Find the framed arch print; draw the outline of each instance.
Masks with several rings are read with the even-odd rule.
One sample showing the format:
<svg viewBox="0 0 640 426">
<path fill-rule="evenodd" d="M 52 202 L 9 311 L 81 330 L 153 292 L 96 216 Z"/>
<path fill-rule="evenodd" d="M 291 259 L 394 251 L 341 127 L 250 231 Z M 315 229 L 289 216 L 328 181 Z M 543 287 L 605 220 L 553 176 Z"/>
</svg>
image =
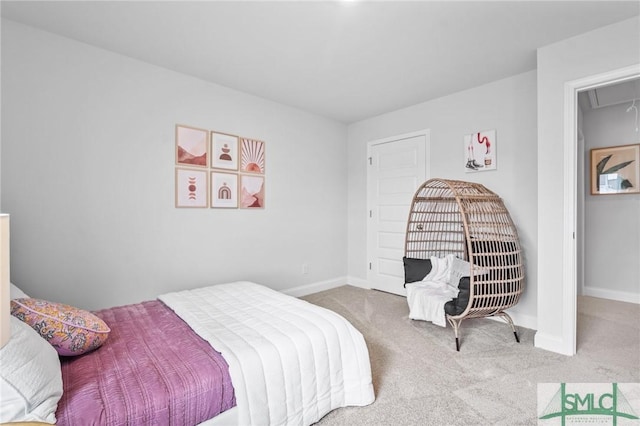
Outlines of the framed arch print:
<svg viewBox="0 0 640 426">
<path fill-rule="evenodd" d="M 238 136 L 212 131 L 211 134 L 211 168 L 225 169 L 230 170 L 238 170 L 239 164 L 239 138 Z"/>
<path fill-rule="evenodd" d="M 175 125 L 175 132 L 176 156 L 176 164 L 192 167 L 208 167 L 209 139 L 209 132 L 208 130 L 182 125 Z"/>
<path fill-rule="evenodd" d="M 234 173 L 211 172 L 211 193 L 210 197 L 211 201 L 211 208 L 238 208 L 238 175 Z"/>
</svg>

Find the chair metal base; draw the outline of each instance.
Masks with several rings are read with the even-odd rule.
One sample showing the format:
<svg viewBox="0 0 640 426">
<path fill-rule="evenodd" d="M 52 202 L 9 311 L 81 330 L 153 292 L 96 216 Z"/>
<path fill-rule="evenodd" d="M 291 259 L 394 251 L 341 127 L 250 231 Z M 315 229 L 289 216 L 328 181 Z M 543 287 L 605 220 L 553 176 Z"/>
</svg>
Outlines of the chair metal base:
<svg viewBox="0 0 640 426">
<path fill-rule="evenodd" d="M 460 350 L 460 344 L 459 333 L 461 324 L 464 318 L 456 319 L 451 318 L 447 314 L 447 319 L 453 328 L 455 337 L 456 351 L 459 352 Z M 493 315 L 499 317 L 511 326 L 516 342 L 521 343 L 512 319 L 506 312 L 500 312 Z"/>
</svg>

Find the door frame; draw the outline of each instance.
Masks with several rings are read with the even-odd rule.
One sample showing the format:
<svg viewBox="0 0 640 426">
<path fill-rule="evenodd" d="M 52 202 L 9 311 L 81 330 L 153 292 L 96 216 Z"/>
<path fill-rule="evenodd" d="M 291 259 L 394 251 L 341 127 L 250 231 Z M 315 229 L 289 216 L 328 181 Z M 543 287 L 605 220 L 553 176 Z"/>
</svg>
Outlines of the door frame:
<svg viewBox="0 0 640 426">
<path fill-rule="evenodd" d="M 420 136 L 425 136 L 425 179 L 429 179 L 431 175 L 430 158 L 430 147 L 431 143 L 430 136 L 430 128 L 416 131 L 394 136 L 374 140 L 367 142 L 367 149 L 365 161 L 368 163 L 372 155 L 372 151 L 374 146 L 386 143 L 399 141 Z M 370 190 L 371 178 L 371 169 L 367 163 L 366 170 L 366 210 L 365 214 L 366 228 L 366 251 L 365 266 L 367 273 L 367 283 L 371 289 L 371 270 L 368 264 L 372 257 L 370 235 L 371 222 L 369 219 L 369 212 L 374 208 L 371 204 Z"/>
<path fill-rule="evenodd" d="M 583 78 L 566 82 L 564 86 L 564 132 L 563 143 L 564 165 L 563 236 L 563 259 L 569 260 L 564 262 L 562 282 L 563 286 L 563 307 L 562 318 L 563 328 L 562 332 L 563 340 L 562 347 L 566 348 L 566 353 L 573 356 L 576 352 L 577 320 L 577 284 L 578 266 L 583 270 L 584 265 L 576 261 L 578 257 L 578 249 L 581 256 L 584 251 L 584 237 L 579 238 L 582 244 L 579 248 L 576 243 L 577 221 L 578 208 L 584 209 L 584 205 L 578 206 L 578 179 L 584 179 L 577 176 L 577 157 L 578 153 L 577 128 L 578 92 L 605 85 L 618 83 L 640 77 L 639 69 L 640 63 L 630 66 Z"/>
</svg>

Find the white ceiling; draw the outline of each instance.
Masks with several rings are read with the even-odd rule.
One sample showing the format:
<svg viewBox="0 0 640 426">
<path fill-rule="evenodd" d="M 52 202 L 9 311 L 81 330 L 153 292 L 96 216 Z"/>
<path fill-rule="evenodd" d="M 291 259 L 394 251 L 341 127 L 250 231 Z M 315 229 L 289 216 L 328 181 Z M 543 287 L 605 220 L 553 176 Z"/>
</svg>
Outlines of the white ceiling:
<svg viewBox="0 0 640 426">
<path fill-rule="evenodd" d="M 114 1 L 99 2 L 91 1 L 1 1 L 2 17 L 23 23 L 222 85 L 348 123 L 412 105 L 536 68 L 536 48 L 603 26 L 640 14 L 640 1 L 456 1 L 318 2 L 302 1 L 294 2 L 146 1 L 136 2 Z"/>
<path fill-rule="evenodd" d="M 579 104 L 583 111 L 617 105 L 621 103 L 631 103 L 635 100 L 640 100 L 640 79 L 633 79 L 618 83 L 596 87 L 582 92 L 578 93 Z"/>
</svg>

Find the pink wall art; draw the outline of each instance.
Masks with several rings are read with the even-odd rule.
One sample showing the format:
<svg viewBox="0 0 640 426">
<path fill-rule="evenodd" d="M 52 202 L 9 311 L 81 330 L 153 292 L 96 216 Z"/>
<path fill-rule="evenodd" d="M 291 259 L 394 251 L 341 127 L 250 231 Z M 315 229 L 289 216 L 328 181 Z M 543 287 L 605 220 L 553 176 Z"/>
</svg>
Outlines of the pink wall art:
<svg viewBox="0 0 640 426">
<path fill-rule="evenodd" d="M 176 165 L 175 170 L 175 207 L 210 207 L 214 209 L 265 209 L 265 142 L 214 130 L 207 130 L 196 127 L 175 124 Z"/>
<path fill-rule="evenodd" d="M 263 176 L 241 175 L 240 207 L 244 209 L 257 208 L 264 208 L 265 196 L 265 179 Z"/>
<path fill-rule="evenodd" d="M 234 173 L 211 172 L 211 208 L 238 208 L 238 175 Z"/>
<path fill-rule="evenodd" d="M 476 132 L 464 136 L 464 138 L 465 172 L 474 172 L 496 170 L 497 166 L 496 155 L 496 149 L 497 145 L 496 136 L 496 129 Z"/>
<path fill-rule="evenodd" d="M 208 159 L 209 131 L 193 127 L 181 125 L 175 125 L 176 157 L 176 164 L 198 167 L 208 167 Z"/>
<path fill-rule="evenodd" d="M 237 136 L 211 131 L 211 168 L 225 169 L 230 170 L 238 170 L 239 162 L 239 137 Z"/>
<path fill-rule="evenodd" d="M 208 180 L 207 178 L 208 172 L 204 170 L 191 169 L 185 168 L 176 168 L 175 173 L 175 203 L 176 207 L 189 207 L 204 208 L 208 207 Z"/>
<path fill-rule="evenodd" d="M 242 143 L 241 166 L 240 172 L 264 174 L 265 172 L 265 146 L 263 141 L 242 138 L 241 143 Z"/>
</svg>

